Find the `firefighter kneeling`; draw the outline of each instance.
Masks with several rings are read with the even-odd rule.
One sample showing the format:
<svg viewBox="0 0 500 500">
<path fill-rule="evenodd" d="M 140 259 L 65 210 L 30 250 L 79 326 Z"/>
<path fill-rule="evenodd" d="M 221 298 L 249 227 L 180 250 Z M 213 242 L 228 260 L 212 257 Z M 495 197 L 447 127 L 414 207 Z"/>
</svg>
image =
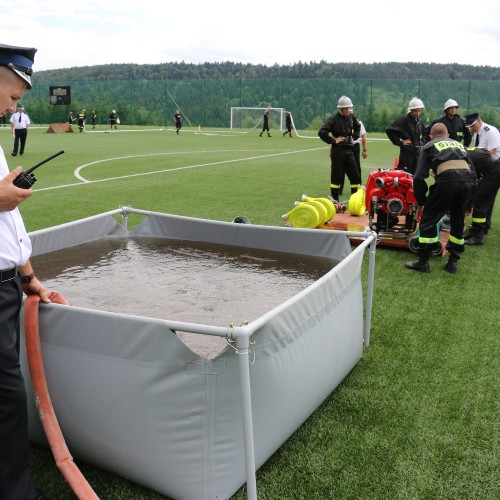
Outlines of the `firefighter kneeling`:
<svg viewBox="0 0 500 500">
<path fill-rule="evenodd" d="M 484 245 L 483 238 L 487 232 L 489 227 L 488 218 L 490 218 L 497 193 L 500 187 L 500 159 L 490 153 L 487 149 L 481 148 L 475 148 L 469 152 L 478 180 L 478 184 L 473 205 L 472 220 L 472 225 L 469 232 L 465 237 L 465 245 Z"/>
<path fill-rule="evenodd" d="M 476 187 L 476 177 L 473 165 L 466 149 L 462 144 L 450 138 L 446 126 L 441 123 L 437 123 L 431 128 L 430 135 L 431 141 L 424 146 L 419 157 L 416 171 L 414 175 L 413 185 L 415 196 L 420 205 L 424 207 L 419 227 L 419 238 L 418 261 L 405 263 L 406 268 L 422 272 L 430 272 L 429 261 L 434 246 L 439 240 L 438 223 L 446 213 L 450 212 L 450 236 L 446 247 L 449 253 L 449 258 L 444 270 L 453 273 L 457 272 L 459 259 L 464 250 L 464 228 L 465 212 L 471 209 Z M 430 188 L 428 197 L 426 180 L 429 176 L 432 168 L 436 180 Z"/>
</svg>

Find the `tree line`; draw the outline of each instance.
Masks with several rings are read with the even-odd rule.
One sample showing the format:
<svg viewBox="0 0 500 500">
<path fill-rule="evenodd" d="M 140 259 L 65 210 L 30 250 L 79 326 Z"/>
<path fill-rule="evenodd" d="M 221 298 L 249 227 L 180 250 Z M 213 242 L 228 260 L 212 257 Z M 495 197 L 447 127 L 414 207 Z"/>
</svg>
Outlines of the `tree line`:
<svg viewBox="0 0 500 500">
<path fill-rule="evenodd" d="M 70 81 L 80 81 L 157 80 L 253 78 L 266 79 L 282 78 L 291 79 L 295 78 L 370 79 L 386 79 L 409 80 L 421 79 L 444 80 L 500 80 L 500 67 L 463 65 L 453 63 L 445 64 L 407 62 L 403 63 L 392 62 L 384 63 L 329 63 L 323 60 L 319 62 L 299 62 L 289 65 L 270 65 L 230 62 L 207 62 L 198 64 L 182 62 L 173 62 L 157 64 L 114 64 L 76 67 L 36 72 L 35 78 L 37 82 Z"/>
<path fill-rule="evenodd" d="M 460 103 L 460 115 L 478 111 L 485 122 L 500 126 L 500 68 L 411 63 L 360 64 L 299 63 L 289 66 L 263 66 L 228 62 L 199 64 L 173 63 L 154 65 L 116 64 L 35 72 L 33 90 L 25 94 L 23 101 L 35 123 L 66 122 L 69 109 L 76 114 L 80 108 L 97 109 L 99 124 L 105 124 L 112 109 L 116 109 L 123 124 L 172 126 L 175 109 L 180 108 L 187 126 L 216 127 L 229 127 L 231 107 L 270 107 L 283 108 L 292 112 L 297 129 L 316 130 L 337 107 L 337 101 L 341 95 L 347 95 L 354 101 L 355 111 L 370 132 L 383 132 L 392 121 L 406 111 L 409 100 L 415 95 L 425 102 L 424 121 L 429 122 L 443 114 L 443 103 L 451 97 Z M 70 86 L 72 102 L 69 106 L 52 105 L 49 101 L 49 86 Z"/>
</svg>

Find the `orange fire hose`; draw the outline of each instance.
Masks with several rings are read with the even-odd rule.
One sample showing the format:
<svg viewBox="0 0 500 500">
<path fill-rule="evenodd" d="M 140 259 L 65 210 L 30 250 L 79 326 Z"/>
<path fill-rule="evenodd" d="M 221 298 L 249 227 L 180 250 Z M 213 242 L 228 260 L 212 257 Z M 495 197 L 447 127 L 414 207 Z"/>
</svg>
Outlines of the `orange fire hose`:
<svg viewBox="0 0 500 500">
<path fill-rule="evenodd" d="M 43 364 L 39 331 L 39 324 L 38 317 L 40 296 L 36 295 L 29 295 L 24 304 L 24 328 L 26 349 L 31 381 L 37 410 L 57 466 L 69 484 L 76 496 L 81 500 L 100 500 L 95 493 L 74 462 L 66 444 L 55 414 L 47 386 Z M 70 304 L 57 292 L 50 292 L 49 297 L 51 302 L 68 305 Z"/>
</svg>

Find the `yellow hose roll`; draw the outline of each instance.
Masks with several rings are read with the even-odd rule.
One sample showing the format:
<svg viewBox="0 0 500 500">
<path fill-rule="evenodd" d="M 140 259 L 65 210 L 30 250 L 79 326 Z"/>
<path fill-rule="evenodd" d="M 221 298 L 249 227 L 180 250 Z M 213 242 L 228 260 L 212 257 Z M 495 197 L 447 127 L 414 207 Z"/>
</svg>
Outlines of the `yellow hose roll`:
<svg viewBox="0 0 500 500">
<path fill-rule="evenodd" d="M 334 218 L 336 214 L 336 210 L 335 206 L 333 202 L 327 198 L 317 198 L 317 201 L 321 202 L 324 206 L 327 212 L 327 218 L 326 223 Z"/>
<path fill-rule="evenodd" d="M 359 187 L 356 193 L 352 194 L 349 200 L 348 205 L 348 210 L 351 215 L 360 216 L 364 215 L 366 210 L 365 201 L 365 191 L 364 187 Z"/>
<path fill-rule="evenodd" d="M 292 227 L 303 228 L 315 228 L 321 225 L 321 217 L 317 209 L 313 206 L 307 203 L 301 203 L 288 213 L 288 220 Z"/>
<path fill-rule="evenodd" d="M 325 208 L 327 212 L 325 222 L 331 221 L 336 214 L 336 211 L 334 203 L 329 199 L 328 198 L 318 197 L 317 198 L 308 196 L 305 194 L 303 195 L 302 196 L 302 200 L 307 202 L 314 201 L 320 202 Z"/>
<path fill-rule="evenodd" d="M 320 217 L 320 225 L 324 224 L 328 220 L 328 214 L 327 210 L 323 204 L 320 201 L 316 200 L 312 200 L 307 202 L 305 202 L 313 206 L 317 210 Z"/>
</svg>

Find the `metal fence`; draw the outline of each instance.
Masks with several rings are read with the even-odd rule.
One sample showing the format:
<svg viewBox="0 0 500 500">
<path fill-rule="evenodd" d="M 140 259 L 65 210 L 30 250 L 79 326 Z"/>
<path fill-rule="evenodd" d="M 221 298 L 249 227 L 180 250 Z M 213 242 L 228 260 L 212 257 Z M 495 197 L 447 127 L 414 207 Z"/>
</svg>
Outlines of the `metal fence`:
<svg viewBox="0 0 500 500">
<path fill-rule="evenodd" d="M 409 100 L 415 96 L 421 98 L 426 106 L 422 119 L 428 123 L 443 115 L 443 103 L 451 97 L 459 103 L 459 114 L 463 115 L 473 112 L 479 112 L 484 122 L 500 127 L 500 81 L 462 80 L 431 80 L 295 79 L 234 79 L 217 80 L 148 80 L 35 83 L 32 91 L 26 93 L 22 101 L 34 123 L 65 123 L 70 110 L 76 115 L 80 109 L 85 108 L 88 116 L 91 109 L 97 110 L 98 124 L 105 124 L 112 109 L 117 111 L 122 124 L 167 126 L 173 124 L 173 117 L 177 107 L 184 114 L 184 126 L 227 128 L 230 122 L 230 108 L 235 106 L 250 107 L 281 107 L 292 112 L 296 128 L 303 130 L 318 130 L 327 117 L 336 111 L 339 97 L 346 94 L 353 100 L 355 113 L 364 123 L 369 132 L 381 132 L 400 115 L 406 113 Z M 71 86 L 71 105 L 54 105 L 50 103 L 50 86 Z"/>
</svg>

